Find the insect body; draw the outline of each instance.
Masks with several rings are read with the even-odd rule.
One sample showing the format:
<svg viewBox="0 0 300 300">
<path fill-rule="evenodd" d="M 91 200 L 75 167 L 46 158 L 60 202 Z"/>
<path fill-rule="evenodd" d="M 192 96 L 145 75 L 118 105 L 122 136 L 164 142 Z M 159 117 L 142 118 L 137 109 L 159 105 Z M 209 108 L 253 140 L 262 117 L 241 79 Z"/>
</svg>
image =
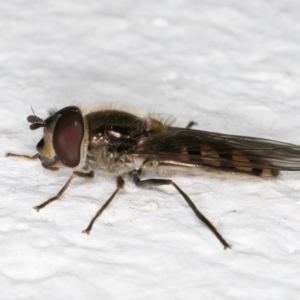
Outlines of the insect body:
<svg viewBox="0 0 300 300">
<path fill-rule="evenodd" d="M 226 249 L 231 247 L 212 224 L 197 208 L 189 197 L 170 179 L 140 179 L 147 172 L 159 172 L 160 170 L 183 171 L 190 174 L 207 168 L 225 171 L 236 171 L 249 173 L 262 176 L 274 176 L 281 170 L 300 171 L 300 146 L 263 139 L 223 134 L 189 129 L 195 123 L 191 123 L 185 128 L 172 127 L 157 119 L 150 116 L 142 117 L 125 111 L 112 109 L 104 109 L 86 112 L 75 106 L 70 106 L 52 113 L 47 119 L 42 119 L 32 114 L 26 119 L 31 123 L 30 128 L 33 130 L 44 127 L 44 136 L 37 145 L 38 154 L 30 156 L 9 153 L 5 156 L 14 156 L 32 159 L 40 159 L 43 167 L 52 170 L 58 170 L 62 167 L 68 167 L 74 169 L 72 175 L 57 195 L 35 207 L 37 211 L 59 198 L 68 187 L 74 177 L 92 178 L 97 167 L 103 172 L 114 175 L 117 179 L 117 188 L 111 196 L 100 209 L 83 232 L 89 234 L 95 221 L 109 204 L 124 185 L 124 177 L 130 177 L 138 187 L 151 187 L 163 185 L 172 185 L 182 196 L 197 216 L 214 234 Z"/>
</svg>

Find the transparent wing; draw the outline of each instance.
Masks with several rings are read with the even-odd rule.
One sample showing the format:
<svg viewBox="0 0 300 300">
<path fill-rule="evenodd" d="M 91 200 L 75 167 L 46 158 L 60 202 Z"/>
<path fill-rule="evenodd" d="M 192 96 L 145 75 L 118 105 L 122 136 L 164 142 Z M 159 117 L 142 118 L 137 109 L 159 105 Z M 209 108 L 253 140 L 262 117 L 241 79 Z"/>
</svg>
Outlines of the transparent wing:
<svg viewBox="0 0 300 300">
<path fill-rule="evenodd" d="M 205 166 L 209 166 L 227 168 L 234 168 L 242 171 L 251 172 L 256 170 L 260 171 L 265 169 L 270 170 L 283 170 L 300 171 L 300 146 L 276 141 L 258 138 L 223 134 L 197 130 L 168 127 L 167 132 L 160 134 L 142 138 L 138 142 L 134 152 L 134 156 L 142 156 L 146 158 L 152 158 L 156 160 L 161 164 L 168 165 Z"/>
</svg>

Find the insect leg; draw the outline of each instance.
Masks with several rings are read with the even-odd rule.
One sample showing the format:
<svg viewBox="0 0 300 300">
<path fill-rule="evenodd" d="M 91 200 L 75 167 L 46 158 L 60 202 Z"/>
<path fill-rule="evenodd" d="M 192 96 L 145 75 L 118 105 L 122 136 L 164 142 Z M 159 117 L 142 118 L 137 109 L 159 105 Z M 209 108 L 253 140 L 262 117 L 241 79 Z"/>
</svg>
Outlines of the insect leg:
<svg viewBox="0 0 300 300">
<path fill-rule="evenodd" d="M 19 154 L 9 153 L 7 153 L 6 152 L 5 157 L 15 157 L 22 158 L 26 159 L 33 160 L 37 159 L 39 156 L 39 154 L 38 153 L 32 156 L 25 155 Z"/>
<path fill-rule="evenodd" d="M 195 121 L 190 121 L 186 127 L 186 129 L 189 129 L 198 124 L 199 123 L 193 122 Z"/>
<path fill-rule="evenodd" d="M 180 189 L 172 180 L 168 179 L 154 179 L 140 180 L 139 176 L 138 175 L 138 171 L 137 171 L 133 173 L 133 177 L 135 184 L 139 187 L 149 187 L 165 185 L 171 185 L 175 187 L 177 191 L 181 194 L 188 204 L 200 221 L 202 221 L 214 234 L 224 247 L 224 249 L 231 248 L 231 247 L 217 230 L 207 218 L 200 212 L 192 201 L 187 195 L 187 194 Z"/>
<path fill-rule="evenodd" d="M 34 207 L 34 209 L 36 209 L 38 211 L 52 202 L 59 199 L 70 184 L 73 178 L 76 176 L 84 178 L 92 178 L 94 177 L 94 173 L 92 169 L 91 171 L 87 173 L 76 171 L 74 171 L 66 183 L 63 187 L 58 193 L 57 195 L 51 198 L 39 205 Z"/>
<path fill-rule="evenodd" d="M 89 234 L 92 228 L 94 223 L 96 220 L 102 213 L 105 209 L 111 202 L 119 191 L 123 188 L 125 183 L 122 177 L 120 176 L 118 176 L 117 179 L 117 187 L 113 194 L 110 197 L 103 205 L 96 214 L 90 222 L 87 228 L 81 232 L 88 234 Z"/>
</svg>

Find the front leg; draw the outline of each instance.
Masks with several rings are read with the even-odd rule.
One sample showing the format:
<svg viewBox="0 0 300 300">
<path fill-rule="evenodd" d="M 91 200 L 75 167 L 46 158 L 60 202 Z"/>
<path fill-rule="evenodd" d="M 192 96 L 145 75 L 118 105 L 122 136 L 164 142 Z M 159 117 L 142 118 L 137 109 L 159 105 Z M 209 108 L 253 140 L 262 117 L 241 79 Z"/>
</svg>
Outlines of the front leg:
<svg viewBox="0 0 300 300">
<path fill-rule="evenodd" d="M 39 153 L 36 154 L 32 156 L 25 155 L 19 154 L 10 153 L 6 153 L 5 156 L 6 157 L 16 157 L 25 159 L 34 160 L 38 158 L 39 157 Z"/>
<path fill-rule="evenodd" d="M 93 178 L 94 176 L 94 172 L 92 169 L 91 171 L 87 173 L 76 171 L 74 171 L 66 183 L 63 187 L 58 193 L 57 195 L 51 198 L 39 205 L 34 207 L 34 209 L 36 209 L 38 211 L 50 203 L 54 201 L 59 199 L 68 187 L 73 179 L 76 176 L 84 178 Z"/>
<path fill-rule="evenodd" d="M 183 190 L 180 189 L 172 180 L 168 179 L 154 179 L 140 180 L 139 175 L 139 171 L 135 171 L 132 175 L 136 186 L 141 187 L 151 187 L 165 185 L 171 185 L 181 194 L 193 211 L 199 220 L 203 222 L 214 234 L 224 247 L 225 250 L 231 247 L 217 230 L 211 222 L 200 212 L 192 201 Z"/>
</svg>

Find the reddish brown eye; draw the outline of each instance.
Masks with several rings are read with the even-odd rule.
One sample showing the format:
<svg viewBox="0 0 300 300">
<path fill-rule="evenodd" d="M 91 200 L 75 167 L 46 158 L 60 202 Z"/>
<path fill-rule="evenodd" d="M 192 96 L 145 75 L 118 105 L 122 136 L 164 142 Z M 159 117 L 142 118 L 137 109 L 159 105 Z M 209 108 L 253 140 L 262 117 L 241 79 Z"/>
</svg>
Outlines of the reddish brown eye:
<svg viewBox="0 0 300 300">
<path fill-rule="evenodd" d="M 74 111 L 70 106 L 70 111 L 65 112 L 58 120 L 55 127 L 53 135 L 53 146 L 59 161 L 68 167 L 75 167 L 79 165 L 81 156 L 80 152 L 84 131 L 83 119 L 81 114 L 78 108 Z"/>
</svg>

